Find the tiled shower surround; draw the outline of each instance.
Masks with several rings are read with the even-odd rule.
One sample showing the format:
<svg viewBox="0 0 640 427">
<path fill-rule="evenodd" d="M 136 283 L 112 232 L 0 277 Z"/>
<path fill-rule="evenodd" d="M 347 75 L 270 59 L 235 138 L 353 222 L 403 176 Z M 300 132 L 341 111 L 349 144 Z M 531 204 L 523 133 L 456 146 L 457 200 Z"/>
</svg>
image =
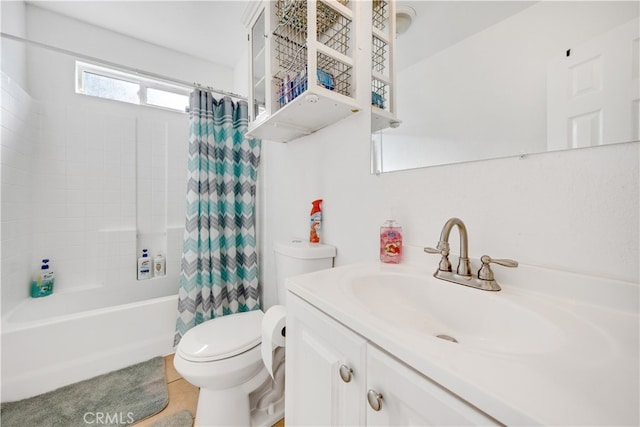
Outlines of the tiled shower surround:
<svg viewBox="0 0 640 427">
<path fill-rule="evenodd" d="M 24 88 L 3 73 L 2 174 L 3 311 L 8 310 L 28 296 L 29 279 L 43 258 L 49 258 L 56 274 L 55 293 L 102 287 L 152 286 L 150 297 L 176 293 L 184 216 L 188 136 L 188 115 L 76 94 L 73 80 L 75 63 L 73 58 L 39 49 L 28 48 L 29 88 Z M 144 283 L 136 281 L 136 260 L 143 248 L 149 249 L 152 256 L 159 252 L 167 257 L 167 277 Z"/>
<path fill-rule="evenodd" d="M 2 71 L 1 115 L 2 119 L 1 136 L 1 189 L 2 205 L 1 218 L 2 224 L 1 245 L 2 267 L 1 271 L 2 293 L 2 311 L 15 304 L 27 294 L 27 283 L 29 272 L 30 232 L 32 220 L 32 202 L 31 191 L 33 180 L 32 175 L 28 172 L 33 162 L 34 141 L 37 133 L 35 129 L 29 125 L 29 119 L 33 114 L 35 107 L 30 95 L 21 88 L 17 82 Z M 5 284 L 23 282 L 24 288 L 20 289 L 8 286 Z"/>
</svg>

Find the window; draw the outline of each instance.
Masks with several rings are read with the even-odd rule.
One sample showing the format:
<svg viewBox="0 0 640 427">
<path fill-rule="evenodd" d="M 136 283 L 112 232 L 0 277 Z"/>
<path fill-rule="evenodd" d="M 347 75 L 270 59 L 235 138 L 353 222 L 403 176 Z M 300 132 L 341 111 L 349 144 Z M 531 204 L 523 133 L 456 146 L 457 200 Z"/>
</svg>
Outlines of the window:
<svg viewBox="0 0 640 427">
<path fill-rule="evenodd" d="M 184 112 L 188 109 L 190 87 L 166 83 L 152 78 L 82 62 L 76 61 L 76 92 L 87 95 L 130 103 Z"/>
</svg>

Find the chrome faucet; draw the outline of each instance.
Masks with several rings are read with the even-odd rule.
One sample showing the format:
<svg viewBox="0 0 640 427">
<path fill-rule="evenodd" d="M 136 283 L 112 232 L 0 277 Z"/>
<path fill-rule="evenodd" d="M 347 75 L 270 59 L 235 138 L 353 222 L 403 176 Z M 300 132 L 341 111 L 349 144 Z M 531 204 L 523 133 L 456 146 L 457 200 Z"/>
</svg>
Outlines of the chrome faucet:
<svg viewBox="0 0 640 427">
<path fill-rule="evenodd" d="M 468 257 L 468 236 L 466 227 L 462 220 L 455 218 L 450 218 L 445 224 L 442 229 L 440 239 L 436 248 L 424 248 L 424 252 L 435 254 L 441 254 L 442 256 L 439 266 L 439 271 L 452 272 L 452 267 L 448 257 L 450 252 L 449 239 L 450 233 L 454 226 L 458 227 L 460 238 L 460 252 L 459 261 L 456 274 L 467 277 L 471 277 L 469 260 Z"/>
<path fill-rule="evenodd" d="M 490 262 L 508 267 L 518 267 L 517 261 L 506 259 L 493 259 L 487 255 L 481 256 L 482 267 L 480 268 L 476 278 L 471 273 L 471 269 L 468 254 L 468 236 L 466 227 L 462 220 L 458 218 L 451 218 L 444 224 L 441 234 L 440 239 L 436 248 L 427 247 L 423 250 L 428 253 L 442 255 L 438 268 L 434 274 L 435 278 L 484 290 L 493 291 L 499 291 L 501 288 L 495 280 L 493 272 L 490 266 Z M 450 247 L 449 240 L 450 233 L 454 226 L 457 226 L 460 237 L 460 252 L 458 265 L 455 273 L 452 272 L 452 267 L 449 258 Z"/>
</svg>

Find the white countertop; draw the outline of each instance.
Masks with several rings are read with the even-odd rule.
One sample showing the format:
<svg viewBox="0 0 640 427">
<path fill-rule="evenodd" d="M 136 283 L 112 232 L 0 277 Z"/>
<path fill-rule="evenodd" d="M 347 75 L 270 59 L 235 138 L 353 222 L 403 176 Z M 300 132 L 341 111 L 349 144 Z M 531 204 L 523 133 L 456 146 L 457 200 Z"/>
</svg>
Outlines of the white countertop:
<svg viewBox="0 0 640 427">
<path fill-rule="evenodd" d="M 509 425 L 640 425 L 639 359 L 640 329 L 638 311 L 640 287 L 636 284 L 523 266 L 503 276 L 508 282 L 500 282 L 500 274 L 495 274 L 503 289 L 499 292 L 488 292 L 441 281 L 442 286 L 460 286 L 461 298 L 470 293 L 484 293 L 482 298 L 495 298 L 523 306 L 548 320 L 562 332 L 551 348 L 535 349 L 535 342 L 546 337 L 530 337 L 531 345 L 523 345 L 522 351 L 495 351 L 485 348 L 448 342 L 410 329 L 395 326 L 383 312 L 376 313 L 355 298 L 349 284 L 352 279 L 373 274 L 407 274 L 431 276 L 433 269 L 404 265 L 398 266 L 374 262 L 345 266 L 294 277 L 287 280 L 288 290 L 315 306 L 327 314 L 502 423 Z M 480 314 L 471 309 L 465 315 L 472 317 Z M 505 325 L 509 326 L 509 318 L 504 318 Z M 520 275 L 527 280 L 517 280 Z"/>
</svg>

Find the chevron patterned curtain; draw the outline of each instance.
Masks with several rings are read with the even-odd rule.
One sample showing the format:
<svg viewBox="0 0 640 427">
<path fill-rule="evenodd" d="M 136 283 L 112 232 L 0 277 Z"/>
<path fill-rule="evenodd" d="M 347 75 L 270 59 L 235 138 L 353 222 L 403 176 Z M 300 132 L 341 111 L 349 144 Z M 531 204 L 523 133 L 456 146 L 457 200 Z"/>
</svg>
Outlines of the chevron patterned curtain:
<svg viewBox="0 0 640 427">
<path fill-rule="evenodd" d="M 228 97 L 216 101 L 209 92 L 196 89 L 190 96 L 190 129 L 186 218 L 180 280 L 178 312 L 174 345 L 178 343 L 186 331 L 197 324 L 219 316 L 240 312 L 260 309 L 255 224 L 255 200 L 257 171 L 260 154 L 260 140 L 246 138 L 248 123 L 248 103 L 243 101 L 235 103 Z"/>
</svg>

